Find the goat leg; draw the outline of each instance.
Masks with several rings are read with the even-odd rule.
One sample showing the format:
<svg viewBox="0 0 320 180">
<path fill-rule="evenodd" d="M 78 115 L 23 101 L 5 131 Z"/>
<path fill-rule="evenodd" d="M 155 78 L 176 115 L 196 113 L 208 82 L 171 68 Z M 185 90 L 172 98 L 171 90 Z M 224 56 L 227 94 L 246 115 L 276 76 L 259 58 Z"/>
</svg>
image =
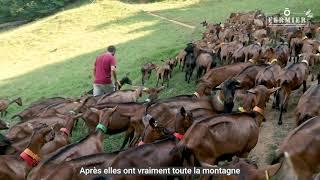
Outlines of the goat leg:
<svg viewBox="0 0 320 180">
<path fill-rule="evenodd" d="M 305 92 L 307 88 L 306 81 L 305 79 L 303 82 L 303 94 Z"/>
<path fill-rule="evenodd" d="M 151 75 L 151 71 L 149 71 L 148 74 L 148 81 L 150 79 Z"/>
<path fill-rule="evenodd" d="M 129 142 L 129 145 L 132 143 L 128 140 L 131 140 L 131 142 L 134 135 L 134 131 L 132 130 L 130 130 L 128 129 L 125 134 L 125 138 L 123 143 L 120 149 L 120 150 L 124 149 L 125 145 Z"/>
<path fill-rule="evenodd" d="M 159 80 L 160 78 L 158 76 L 157 80 L 156 87 L 158 87 Z"/>
</svg>

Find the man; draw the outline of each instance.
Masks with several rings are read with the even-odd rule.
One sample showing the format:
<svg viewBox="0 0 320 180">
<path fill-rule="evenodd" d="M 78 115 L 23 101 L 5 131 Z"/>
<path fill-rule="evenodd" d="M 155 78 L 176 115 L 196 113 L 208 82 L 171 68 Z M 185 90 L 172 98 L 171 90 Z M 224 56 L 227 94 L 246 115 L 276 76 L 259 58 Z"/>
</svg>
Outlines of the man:
<svg viewBox="0 0 320 180">
<path fill-rule="evenodd" d="M 115 90 L 115 86 L 112 82 L 112 76 L 115 83 L 120 84 L 118 80 L 117 81 L 116 68 L 116 60 L 114 56 L 115 56 L 116 48 L 112 45 L 107 48 L 107 52 L 104 53 L 98 56 L 96 59 L 93 71 L 94 82 L 93 83 L 93 95 L 96 96 L 103 95 L 103 94 L 111 92 Z"/>
</svg>

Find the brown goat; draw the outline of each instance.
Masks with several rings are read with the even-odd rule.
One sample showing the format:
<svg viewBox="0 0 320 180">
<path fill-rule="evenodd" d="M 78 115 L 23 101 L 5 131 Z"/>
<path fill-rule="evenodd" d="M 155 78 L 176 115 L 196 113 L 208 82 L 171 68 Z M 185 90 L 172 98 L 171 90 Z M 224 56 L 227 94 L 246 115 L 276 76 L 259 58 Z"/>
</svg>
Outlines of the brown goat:
<svg viewBox="0 0 320 180">
<path fill-rule="evenodd" d="M 77 118 L 81 116 L 81 114 L 77 116 L 70 116 L 72 115 L 66 116 L 58 114 L 54 116 L 43 118 L 36 118 L 32 120 L 30 120 L 26 122 L 19 123 L 9 129 L 6 135 L 6 137 L 12 141 L 12 147 L 7 150 L 5 154 L 16 154 L 18 153 L 27 146 L 30 140 L 33 129 L 33 126 L 35 126 L 40 123 L 45 124 L 49 126 L 54 127 L 56 131 L 59 131 L 61 127 L 62 128 L 66 126 L 67 122 L 72 120 L 73 121 L 77 119 Z"/>
<path fill-rule="evenodd" d="M 164 61 L 165 63 L 165 64 L 169 65 L 170 69 L 170 78 L 172 78 L 172 73 L 174 69 L 175 66 L 176 68 L 177 63 L 176 59 L 172 58 L 170 58 Z"/>
<path fill-rule="evenodd" d="M 315 86 L 310 87 L 300 98 L 297 106 L 295 110 L 296 120 L 296 122 L 297 126 L 298 126 L 307 120 L 315 116 L 320 116 L 320 85 L 313 85 Z"/>
<path fill-rule="evenodd" d="M 277 158 L 273 162 L 281 161 L 282 157 L 285 157 L 290 163 L 291 168 L 297 179 L 302 180 L 307 180 L 312 179 L 312 175 L 319 172 L 320 162 L 320 143 L 319 139 L 320 121 L 320 117 L 317 116 L 310 119 L 291 131 L 281 144 L 279 149 Z M 280 178 L 283 179 L 288 180 L 288 178 Z M 286 175 L 286 173 L 282 175 Z"/>
<path fill-rule="evenodd" d="M 28 179 L 32 180 L 36 180 L 40 179 L 45 178 L 51 174 L 51 169 L 56 167 L 64 161 L 83 156 L 97 153 L 101 153 L 103 150 L 103 142 L 105 135 L 108 131 L 106 127 L 107 124 L 107 120 L 102 118 L 95 132 L 92 133 L 80 141 L 61 148 L 57 151 L 50 157 L 41 163 L 31 171 L 28 175 Z M 111 114 L 116 110 L 116 106 L 115 108 L 106 110 Z M 102 117 L 102 112 L 99 112 L 100 117 Z"/>
<path fill-rule="evenodd" d="M 122 103 L 133 102 L 137 102 L 138 98 L 141 97 L 142 97 L 143 89 L 143 87 L 138 87 L 137 89 L 133 90 L 120 90 L 112 92 L 108 94 L 103 95 L 97 102 L 96 104 L 111 103 Z"/>
<path fill-rule="evenodd" d="M 4 121 L 0 119 L 0 130 L 2 130 L 9 129 L 8 123 L 7 123 Z"/>
<path fill-rule="evenodd" d="M 280 91 L 277 96 L 278 100 L 276 104 L 278 107 L 280 103 L 280 113 L 278 123 L 280 126 L 282 123 L 282 113 L 287 111 L 288 102 L 290 97 L 291 91 L 299 89 L 303 84 L 303 92 L 307 91 L 306 90 L 306 84 L 309 70 L 308 69 L 309 63 L 305 60 L 301 61 L 303 62 L 293 64 L 291 65 L 282 72 L 277 79 L 277 83 L 278 87 L 281 87 Z"/>
<path fill-rule="evenodd" d="M 155 140 L 159 140 L 163 139 L 163 136 L 176 133 L 178 135 L 183 135 L 192 124 L 193 122 L 193 115 L 191 111 L 186 111 L 183 106 L 182 108 L 181 106 L 180 111 L 180 112 L 172 114 L 172 119 L 168 120 L 165 124 L 161 124 L 161 123 L 157 121 L 152 123 L 151 124 L 149 119 L 149 123 L 144 122 L 146 127 L 143 133 L 142 139 L 139 144 L 151 143 L 157 141 Z M 170 132 L 169 133 L 168 128 L 173 128 L 174 132 Z"/>
<path fill-rule="evenodd" d="M 162 86 L 163 86 L 165 81 L 167 81 L 167 87 L 169 87 L 169 78 L 171 71 L 170 66 L 166 64 L 163 65 L 156 68 L 157 77 L 157 81 L 156 85 L 158 88 L 159 80 L 162 79 Z"/>
<path fill-rule="evenodd" d="M 156 65 L 152 63 L 148 63 L 144 64 L 141 68 L 142 80 L 142 85 L 144 85 L 146 77 L 147 77 L 149 81 L 152 71 L 152 70 L 156 69 L 157 65 Z M 147 76 L 148 74 L 148 78 Z"/>
<path fill-rule="evenodd" d="M 179 62 L 179 70 L 181 67 L 182 72 L 183 71 L 185 64 L 185 58 L 187 54 L 187 53 L 183 48 L 183 51 L 182 49 L 176 57 L 176 61 Z"/>
<path fill-rule="evenodd" d="M 41 159 L 40 152 L 41 147 L 46 143 L 50 141 L 54 138 L 54 134 L 52 128 L 46 125 L 41 125 L 36 128 L 33 131 L 32 135 L 31 140 L 27 148 L 19 155 L 21 156 L 13 155 L 2 155 L 0 158 L 0 167 L 1 165 L 0 172 L 0 179 L 13 180 L 24 180 L 29 171 L 38 164 Z"/>
<path fill-rule="evenodd" d="M 53 140 L 45 144 L 41 149 L 40 154 L 44 157 L 50 157 L 54 152 L 60 148 L 69 144 L 70 144 L 70 140 L 69 138 L 71 137 L 74 124 L 76 120 L 82 116 L 82 114 L 78 114 L 77 116 L 72 117 L 68 117 L 67 120 L 65 127 L 59 129 L 55 134 L 55 136 Z"/>
<path fill-rule="evenodd" d="M 7 108 L 8 108 L 10 104 L 15 103 L 20 106 L 22 106 L 22 101 L 20 97 L 16 99 L 10 101 L 9 99 L 0 99 L 0 114 L 1 112 L 0 116 L 1 115 L 0 117 L 5 117 L 7 113 Z"/>
<path fill-rule="evenodd" d="M 303 53 L 299 55 L 299 59 L 301 63 L 302 60 L 306 60 L 309 64 L 309 69 L 310 69 L 309 73 L 311 74 L 311 81 L 314 81 L 315 77 L 317 74 L 318 73 L 319 75 L 320 61 L 320 54 L 308 53 Z"/>
<path fill-rule="evenodd" d="M 278 64 L 282 67 L 285 67 L 287 64 L 288 59 L 289 55 L 289 49 L 287 45 L 281 44 L 282 45 L 278 45 L 275 49 L 270 47 L 270 48 L 263 49 L 262 56 L 262 58 L 269 62 L 276 60 Z"/>
<path fill-rule="evenodd" d="M 243 157 L 247 156 L 251 149 L 253 149 L 258 141 L 259 129 L 261 122 L 265 120 L 264 111 L 268 97 L 277 89 L 268 89 L 263 86 L 257 86 L 256 88 L 248 90 L 255 95 L 253 112 L 225 114 L 215 116 L 194 123 L 186 133 L 184 137 L 178 144 L 191 150 L 202 164 L 209 164 L 211 165 L 216 164 L 218 159 L 223 157 L 223 155 L 238 155 Z"/>
<path fill-rule="evenodd" d="M 213 59 L 211 55 L 212 54 L 206 53 L 202 53 L 197 57 L 196 62 L 197 76 L 197 80 L 198 79 L 202 76 L 203 72 L 204 69 L 204 74 L 210 70 L 212 66 L 213 63 L 214 65 Z"/>
<path fill-rule="evenodd" d="M 61 97 L 51 97 L 53 98 L 49 98 L 41 99 L 29 105 L 26 109 L 19 113 L 13 116 L 12 118 L 18 117 L 23 121 L 37 117 L 39 113 L 49 106 L 56 105 L 58 105 L 62 103 L 70 101 L 71 100 Z"/>
<path fill-rule="evenodd" d="M 196 93 L 199 97 L 211 95 L 211 90 L 219 85 L 226 80 L 231 78 L 238 74 L 239 73 L 245 68 L 253 64 L 249 62 L 250 63 L 238 63 L 224 66 L 218 67 L 211 69 L 200 79 L 199 80 L 199 84 L 198 82 Z M 216 75 L 219 74 L 219 76 Z"/>
<path fill-rule="evenodd" d="M 179 140 L 183 139 L 183 135 L 185 131 L 188 127 L 186 127 L 186 123 L 185 116 L 190 113 L 184 111 L 183 115 L 179 117 L 179 119 L 176 127 L 179 132 L 177 132 L 172 135 L 161 135 L 162 140 L 149 144 L 144 144 L 137 147 L 132 148 L 120 153 L 114 160 L 110 166 L 114 168 L 142 167 L 164 167 L 189 165 L 190 163 L 189 159 L 193 157 L 193 154 L 188 149 L 176 148 L 176 144 L 177 144 Z M 158 131 L 162 131 L 164 128 L 159 127 L 157 122 L 152 117 L 149 122 L 150 126 Z M 115 176 L 114 179 L 130 179 L 133 177 L 127 176 Z M 159 177 L 154 177 L 148 176 L 148 179 L 159 179 Z M 144 179 L 147 177 L 139 176 L 134 179 Z M 191 126 L 191 123 L 187 123 L 187 126 Z M 187 162 L 189 164 L 183 164 Z M 161 133 L 164 134 L 164 132 Z"/>
<path fill-rule="evenodd" d="M 281 165 L 280 163 L 273 165 L 269 165 L 263 168 L 258 168 L 255 162 L 253 162 L 247 159 L 241 158 L 233 158 L 233 161 L 223 167 L 227 168 L 231 168 L 240 169 L 240 175 L 222 176 L 221 176 L 217 179 L 222 180 L 243 180 L 241 179 L 250 180 L 268 180 L 268 177 L 270 177 L 274 176 L 279 169 Z"/>
<path fill-rule="evenodd" d="M 101 176 L 99 175 L 87 175 L 81 172 L 82 167 L 83 168 L 88 169 L 92 168 L 101 169 L 105 169 L 110 166 L 112 162 L 117 156 L 119 152 L 116 152 L 112 153 L 101 153 L 84 156 L 67 161 L 62 162 L 59 166 L 55 166 L 57 167 L 51 169 L 51 172 L 49 176 L 42 180 L 48 179 L 46 180 L 64 180 L 62 179 L 69 180 L 85 180 L 94 179 L 95 176 Z"/>
</svg>

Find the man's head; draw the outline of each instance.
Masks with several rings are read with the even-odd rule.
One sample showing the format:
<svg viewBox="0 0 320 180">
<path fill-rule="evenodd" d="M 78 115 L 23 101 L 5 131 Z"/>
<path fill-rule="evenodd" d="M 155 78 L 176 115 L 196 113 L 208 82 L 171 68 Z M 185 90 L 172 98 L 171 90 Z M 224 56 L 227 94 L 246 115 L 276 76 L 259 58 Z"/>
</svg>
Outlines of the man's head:
<svg viewBox="0 0 320 180">
<path fill-rule="evenodd" d="M 116 50 L 115 46 L 111 45 L 109 47 L 108 45 L 107 51 L 110 53 L 114 56 L 116 52 Z"/>
</svg>

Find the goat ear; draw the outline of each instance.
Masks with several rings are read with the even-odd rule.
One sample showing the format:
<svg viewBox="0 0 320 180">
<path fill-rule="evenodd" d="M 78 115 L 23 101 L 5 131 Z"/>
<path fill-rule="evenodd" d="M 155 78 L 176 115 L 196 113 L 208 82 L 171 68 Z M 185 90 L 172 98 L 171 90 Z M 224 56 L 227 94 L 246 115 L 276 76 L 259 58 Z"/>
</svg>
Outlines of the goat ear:
<svg viewBox="0 0 320 180">
<path fill-rule="evenodd" d="M 186 116 L 186 111 L 184 107 L 182 106 L 180 110 L 180 112 L 182 116 Z"/>
</svg>

